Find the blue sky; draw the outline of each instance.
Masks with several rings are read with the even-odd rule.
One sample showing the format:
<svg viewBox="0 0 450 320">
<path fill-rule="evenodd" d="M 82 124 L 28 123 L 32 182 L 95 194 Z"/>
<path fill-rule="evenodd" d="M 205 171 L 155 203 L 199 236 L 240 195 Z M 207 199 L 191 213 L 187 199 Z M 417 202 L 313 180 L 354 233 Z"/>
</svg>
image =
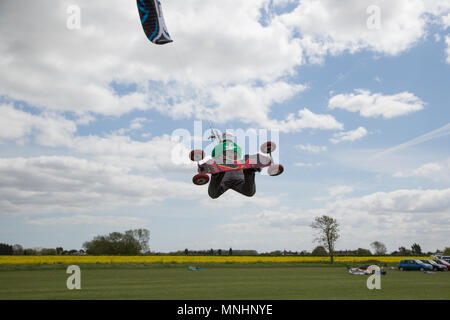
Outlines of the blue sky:
<svg viewBox="0 0 450 320">
<path fill-rule="evenodd" d="M 331 0 L 280 1 L 255 0 L 220 3 L 191 0 L 182 5 L 172 0 L 162 2 L 166 21 L 174 43 L 156 47 L 145 39 L 134 2 L 61 1 L 56 7 L 52 1 L 42 0 L 26 13 L 22 25 L 15 24 L 15 17 L 24 12 L 25 1 L 11 1 L 1 3 L 0 84 L 0 241 L 31 247 L 79 248 L 95 235 L 141 227 L 151 230 L 150 248 L 156 251 L 217 248 L 254 249 L 261 251 L 314 249 L 311 223 L 317 215 L 333 215 L 342 225 L 337 249 L 369 248 L 372 241 L 385 242 L 389 251 L 418 242 L 426 251 L 448 246 L 450 203 L 449 107 L 450 95 L 450 7 L 446 1 L 343 1 L 339 8 Z M 211 121 L 219 130 L 236 129 L 279 130 L 279 159 L 286 171 L 279 177 L 257 175 L 257 194 L 251 199 L 230 191 L 216 201 L 207 196 L 207 186 L 199 187 L 190 183 L 196 166 L 186 161 L 190 147 L 173 140 L 175 130 L 186 130 L 194 135 L 195 121 L 201 121 L 205 131 Z M 380 28 L 372 31 L 366 25 L 368 6 L 375 5 L 380 9 Z M 67 28 L 68 6 L 79 7 L 80 29 Z"/>
</svg>

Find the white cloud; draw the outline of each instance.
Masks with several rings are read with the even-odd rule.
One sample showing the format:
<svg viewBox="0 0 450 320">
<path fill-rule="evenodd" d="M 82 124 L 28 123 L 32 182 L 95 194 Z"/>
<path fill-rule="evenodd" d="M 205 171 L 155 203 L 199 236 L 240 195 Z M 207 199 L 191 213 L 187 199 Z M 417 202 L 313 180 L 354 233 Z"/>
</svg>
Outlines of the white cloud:
<svg viewBox="0 0 450 320">
<path fill-rule="evenodd" d="M 244 84 L 226 87 L 221 86 L 212 88 L 210 100 L 217 106 L 202 111 L 195 111 L 201 117 L 221 123 L 238 119 L 245 123 L 255 123 L 263 127 L 273 127 L 277 121 L 271 121 L 268 116 L 271 110 L 271 105 L 281 103 L 291 98 L 307 88 L 303 85 L 290 84 L 283 81 L 268 84 L 262 87 L 253 87 L 252 85 Z"/>
<path fill-rule="evenodd" d="M 446 29 L 450 27 L 450 12 L 448 15 L 444 16 L 442 16 L 442 22 L 444 29 Z"/>
<path fill-rule="evenodd" d="M 446 51 L 447 57 L 446 61 L 449 65 L 450 63 L 450 36 L 446 36 L 445 39 L 445 43 L 446 41 L 447 47 Z"/>
<path fill-rule="evenodd" d="M 279 20 L 300 33 L 302 35 L 301 44 L 311 62 L 320 62 L 326 54 L 338 54 L 344 51 L 355 52 L 366 49 L 391 55 L 397 55 L 413 46 L 416 42 L 424 36 L 427 21 L 423 14 L 437 6 L 424 7 L 425 0 L 399 0 L 395 1 L 381 0 L 352 1 L 348 0 L 340 1 L 339 6 L 332 0 L 307 0 L 301 2 L 293 12 L 281 16 Z M 369 29 L 366 24 L 372 13 L 368 13 L 366 9 L 375 4 L 380 10 L 380 29 Z"/>
<path fill-rule="evenodd" d="M 450 209 L 450 189 L 431 189 L 427 190 L 413 189 L 403 189 L 390 192 L 378 192 L 359 198 L 353 198 L 338 201 L 327 206 L 326 209 L 338 211 L 345 215 L 345 210 L 358 211 L 364 211 L 372 215 L 389 215 L 392 213 L 410 213 L 415 214 L 423 213 L 448 212 Z"/>
<path fill-rule="evenodd" d="M 288 83 L 284 81 L 276 81 L 257 87 L 250 83 L 225 86 L 211 86 L 206 92 L 200 92 L 192 98 L 192 92 L 183 88 L 174 89 L 166 96 L 161 96 L 157 106 L 160 111 L 164 110 L 174 117 L 191 117 L 195 115 L 198 119 L 211 120 L 217 123 L 224 123 L 238 120 L 244 123 L 257 125 L 263 128 L 277 129 L 283 132 L 296 132 L 305 129 L 316 129 L 325 130 L 342 129 L 342 125 L 331 115 L 315 113 L 306 108 L 298 110 L 297 114 L 290 114 L 284 119 L 270 119 L 269 114 L 275 111 L 274 107 L 292 98 L 307 89 L 306 85 Z M 178 101 L 170 107 L 171 100 Z"/>
<path fill-rule="evenodd" d="M 327 150 L 327 147 L 325 146 L 319 146 L 308 144 L 305 145 L 301 144 L 300 145 L 296 145 L 296 148 L 302 151 L 304 151 L 312 153 L 318 153 L 323 152 Z"/>
<path fill-rule="evenodd" d="M 342 129 L 342 125 L 331 115 L 315 113 L 306 108 L 298 110 L 297 114 L 290 114 L 284 119 L 270 119 L 269 114 L 275 111 L 274 107 L 292 98 L 307 89 L 306 85 L 288 83 L 284 81 L 276 81 L 257 87 L 250 83 L 225 86 L 212 86 L 207 90 L 193 97 L 191 91 L 185 88 L 169 90 L 159 97 L 157 108 L 175 117 L 190 117 L 194 116 L 200 119 L 213 121 L 221 124 L 230 121 L 240 121 L 247 124 L 255 124 L 263 128 L 272 129 L 277 129 L 283 132 L 296 132 L 305 129 L 316 129 L 325 130 Z M 177 101 L 174 105 L 169 103 L 173 100 Z"/>
<path fill-rule="evenodd" d="M 16 109 L 12 105 L 6 104 L 0 104 L 0 140 L 12 140 L 21 142 L 34 136 L 36 142 L 41 145 L 54 147 L 67 144 L 71 139 L 73 135 L 77 130 L 75 122 L 66 119 L 58 114 L 52 113 L 44 113 L 40 115 L 36 115 Z"/>
<path fill-rule="evenodd" d="M 335 186 L 330 188 L 329 191 L 329 195 L 332 197 L 339 197 L 349 193 L 353 192 L 354 188 L 351 186 L 342 185 L 340 186 Z"/>
<path fill-rule="evenodd" d="M 338 6 L 331 0 L 309 0 L 300 2 L 293 12 L 278 15 L 273 11 L 268 12 L 267 23 L 261 24 L 262 12 L 274 6 L 284 6 L 288 1 L 276 5 L 266 0 L 207 2 L 201 0 L 171 1 L 164 3 L 164 11 L 168 26 L 175 42 L 164 46 L 154 46 L 146 40 L 141 28 L 135 3 L 118 0 L 103 2 L 80 0 L 82 29 L 70 31 L 66 28 L 67 6 L 74 4 L 68 0 L 59 1 L 43 0 L 39 2 L 11 1 L 3 2 L 0 14 L 0 30 L 2 39 L 0 69 L 0 94 L 41 108 L 85 114 L 123 115 L 133 110 L 155 109 L 174 118 L 207 117 L 218 114 L 219 121 L 238 120 L 248 123 L 253 121 L 262 126 L 279 126 L 295 132 L 304 127 L 301 115 L 285 120 L 273 120 L 268 116 L 274 105 L 284 101 L 302 90 L 299 86 L 281 81 L 285 76 L 294 75 L 298 66 L 305 63 L 305 54 L 312 61 L 319 60 L 328 54 L 336 54 L 346 51 L 354 52 L 366 49 L 389 54 L 398 54 L 411 47 L 424 35 L 427 21 L 423 13 L 442 15 L 448 6 L 445 2 L 417 0 L 379 1 L 344 1 Z M 377 31 L 366 29 L 367 7 L 374 3 L 382 8 L 382 29 Z M 234 96 L 242 97 L 243 101 L 235 100 Z M 80 121 L 90 121 L 85 117 L 80 117 Z M 15 22 L 19 19 L 23 22 L 18 26 Z"/>
<path fill-rule="evenodd" d="M 339 186 L 334 186 L 329 188 L 328 190 L 328 194 L 327 196 L 314 198 L 313 200 L 318 201 L 328 200 L 337 199 L 343 198 L 346 195 L 353 192 L 354 190 L 355 189 L 351 186 L 345 185 L 337 185 Z"/>
<path fill-rule="evenodd" d="M 450 181 L 450 158 L 445 161 L 441 162 L 433 162 L 424 164 L 419 167 L 412 170 L 400 171 L 396 172 L 393 176 L 398 178 L 415 177 L 419 177 L 426 178 L 438 181 L 441 180 L 446 181 Z"/>
<path fill-rule="evenodd" d="M 343 109 L 352 112 L 359 112 L 362 117 L 377 117 L 381 116 L 388 119 L 412 113 L 423 109 L 425 103 L 413 94 L 408 92 L 404 92 L 393 95 L 383 95 L 379 93 L 372 94 L 370 91 L 360 89 L 356 89 L 356 94 L 340 94 L 330 98 L 328 106 L 331 109 Z"/>
<path fill-rule="evenodd" d="M 136 118 L 130 121 L 129 126 L 128 128 L 122 128 L 118 130 L 115 132 L 114 133 L 119 135 L 123 135 L 127 133 L 143 130 L 145 124 L 151 122 L 152 120 L 142 117 L 138 117 L 140 118 Z"/>
<path fill-rule="evenodd" d="M 97 210 L 114 209 L 124 207 L 143 206 L 173 198 L 182 199 L 198 198 L 204 192 L 191 183 L 176 182 L 160 177 L 138 176 L 121 167 L 70 157 L 54 156 L 52 157 L 20 158 L 0 158 L 0 210 L 4 213 L 17 214 L 70 213 Z"/>
<path fill-rule="evenodd" d="M 280 121 L 272 120 L 267 127 L 280 130 L 282 132 L 297 132 L 306 129 L 334 130 L 343 130 L 343 124 L 337 121 L 332 115 L 324 114 L 316 114 L 312 112 L 309 109 L 305 108 L 298 112 L 298 117 L 293 114 L 288 115 L 287 119 Z"/>
<path fill-rule="evenodd" d="M 218 3 L 190 0 L 181 3 L 171 2 L 164 3 L 164 11 L 169 30 L 175 39 L 174 43 L 164 46 L 155 46 L 146 39 L 139 21 L 135 2 L 126 2 L 119 0 L 105 2 L 79 1 L 83 28 L 71 31 L 66 28 L 67 7 L 73 3 L 67 0 L 57 2 L 44 0 L 39 3 L 19 1 L 9 1 L 1 5 L 0 27 L 2 40 L 0 68 L 2 75 L 0 82 L 0 93 L 16 100 L 23 100 L 33 105 L 51 109 L 78 112 L 91 112 L 109 115 L 122 115 L 134 109 L 144 110 L 157 107 L 157 95 L 169 81 L 176 81 L 179 86 L 186 85 L 188 90 L 192 87 L 200 91 L 208 90 L 210 84 L 245 83 L 255 80 L 270 82 L 282 76 L 292 74 L 293 68 L 302 62 L 302 51 L 298 42 L 290 36 L 289 30 L 277 21 L 265 27 L 258 22 L 265 0 L 250 0 L 245 2 L 234 0 Z M 123 88 L 116 92 L 111 83 Z M 15 24 L 19 16 L 22 24 Z M 148 79 L 152 81 L 151 86 L 147 84 Z M 136 88 L 129 91 L 130 85 Z"/>
<path fill-rule="evenodd" d="M 110 164 L 119 167 L 141 171 L 156 170 L 162 169 L 172 171 L 191 170 L 195 167 L 188 158 L 189 147 L 167 135 L 159 136 L 147 141 L 137 141 L 128 136 L 122 134 L 143 128 L 143 123 L 149 121 L 143 118 L 137 118 L 132 120 L 128 129 L 123 129 L 116 133 L 102 137 L 93 135 L 85 136 L 75 136 L 77 129 L 76 121 L 69 120 L 55 113 L 47 112 L 37 115 L 17 109 L 7 104 L 0 104 L 0 142 L 11 141 L 21 144 L 30 141 L 40 146 L 57 147 L 65 147 L 70 151 L 82 156 L 94 157 L 97 161 Z"/>
<path fill-rule="evenodd" d="M 141 117 L 133 119 L 130 123 L 130 129 L 137 130 L 142 129 L 143 127 L 143 123 L 148 122 L 149 120 L 145 118 Z"/>
<path fill-rule="evenodd" d="M 28 218 L 24 221 L 28 224 L 44 227 L 63 226 L 75 226 L 98 225 L 109 227 L 134 228 L 140 228 L 144 225 L 148 225 L 149 221 L 141 218 L 129 216 L 113 216 L 109 215 L 105 216 L 96 216 L 79 214 L 79 215 L 66 216 L 62 217 L 42 218 Z"/>
<path fill-rule="evenodd" d="M 299 167 L 308 167 L 321 166 L 324 164 L 320 162 L 313 163 L 297 162 L 295 164 L 294 162 L 294 166 Z"/>
<path fill-rule="evenodd" d="M 138 141 L 134 140 L 128 136 L 118 135 L 109 135 L 105 137 L 93 136 L 83 136 L 75 137 L 68 146 L 70 150 L 82 156 L 88 156 L 92 157 L 97 161 L 129 170 L 136 170 L 141 172 L 162 170 L 171 172 L 176 171 L 188 171 L 195 172 L 196 165 L 188 158 L 190 150 L 186 145 L 168 135 L 157 136 L 147 141 Z"/>
<path fill-rule="evenodd" d="M 433 15 L 444 15 L 450 12 L 450 3 L 446 0 L 428 0 L 423 2 L 423 4 L 425 11 Z"/>
<path fill-rule="evenodd" d="M 335 144 L 345 141 L 356 141 L 361 139 L 367 135 L 368 131 L 363 127 L 362 127 L 357 128 L 357 129 L 345 132 L 339 132 L 334 134 L 330 141 Z"/>
<path fill-rule="evenodd" d="M 419 242 L 423 248 L 434 250 L 436 241 L 446 241 L 450 224 L 448 217 L 450 213 L 450 189 L 431 189 L 427 190 L 407 189 L 388 192 L 379 192 L 356 198 L 350 198 L 331 202 L 319 209 L 281 208 L 277 210 L 265 210 L 261 213 L 244 215 L 234 221 L 221 227 L 224 232 L 237 236 L 250 233 L 257 237 L 267 234 L 300 234 L 310 238 L 313 233 L 310 225 L 315 217 L 321 215 L 329 215 L 337 219 L 340 226 L 341 237 L 337 244 L 338 248 L 347 249 L 361 247 L 367 242 L 367 246 L 375 240 L 383 241 L 392 251 L 412 241 Z"/>
</svg>

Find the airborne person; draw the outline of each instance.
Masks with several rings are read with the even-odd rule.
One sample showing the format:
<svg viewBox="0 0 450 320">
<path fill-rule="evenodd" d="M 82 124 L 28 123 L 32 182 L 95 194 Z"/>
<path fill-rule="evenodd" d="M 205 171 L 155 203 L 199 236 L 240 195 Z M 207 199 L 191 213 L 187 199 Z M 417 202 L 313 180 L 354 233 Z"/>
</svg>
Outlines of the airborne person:
<svg viewBox="0 0 450 320">
<path fill-rule="evenodd" d="M 255 180 L 255 172 L 260 172 L 262 168 L 268 167 L 267 173 L 271 176 L 276 176 L 281 174 L 284 170 L 282 164 L 275 164 L 272 157 L 272 151 L 276 149 L 276 144 L 270 141 L 263 143 L 260 148 L 262 153 L 268 154 L 268 156 L 259 153 L 252 155 L 245 155 L 243 160 L 241 149 L 234 141 L 234 137 L 227 133 L 220 135 L 211 128 L 212 135 L 209 139 L 219 139 L 219 144 L 215 146 L 212 152 L 212 158 L 201 164 L 200 161 L 204 160 L 205 156 L 205 151 L 198 149 L 192 150 L 189 155 L 191 161 L 197 162 L 198 172 L 192 179 L 193 183 L 200 186 L 209 183 L 208 192 L 209 196 L 213 199 L 220 197 L 223 193 L 230 189 L 249 197 L 252 197 L 256 193 Z M 208 174 L 212 174 L 210 179 Z"/>
<path fill-rule="evenodd" d="M 248 169 L 236 170 L 212 174 L 208 189 L 208 193 L 211 198 L 216 199 L 229 189 L 231 189 L 251 198 L 256 193 L 255 180 L 255 171 L 261 171 L 261 169 L 250 168 Z M 212 150 L 212 157 L 216 163 L 226 164 L 242 158 L 241 148 L 233 141 L 234 137 L 230 134 L 224 133 L 222 136 L 222 141 Z"/>
</svg>

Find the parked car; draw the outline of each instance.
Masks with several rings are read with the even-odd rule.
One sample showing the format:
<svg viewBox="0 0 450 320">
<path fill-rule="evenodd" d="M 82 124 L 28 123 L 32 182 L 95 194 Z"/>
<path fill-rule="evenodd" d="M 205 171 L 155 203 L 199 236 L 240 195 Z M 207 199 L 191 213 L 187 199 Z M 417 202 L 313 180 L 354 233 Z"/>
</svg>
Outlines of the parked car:
<svg viewBox="0 0 450 320">
<path fill-rule="evenodd" d="M 445 266 L 450 270 L 450 263 L 449 263 L 445 260 L 436 258 L 433 260 L 437 263 Z"/>
<path fill-rule="evenodd" d="M 448 263 L 450 263 L 450 256 L 443 256 L 442 255 L 441 260 L 443 260 Z"/>
<path fill-rule="evenodd" d="M 437 255 L 433 255 L 432 257 L 437 260 L 441 260 L 447 263 L 450 263 L 450 256 L 445 256 L 438 254 Z"/>
<path fill-rule="evenodd" d="M 435 271 L 447 271 L 448 269 L 448 267 L 439 263 L 438 263 L 433 260 L 429 259 L 420 260 L 423 262 L 423 263 L 431 265 Z"/>
<path fill-rule="evenodd" d="M 398 266 L 399 271 L 410 270 L 430 271 L 434 269 L 433 268 L 430 264 L 426 264 L 419 260 L 413 259 L 404 259 L 406 260 L 401 260 Z"/>
</svg>

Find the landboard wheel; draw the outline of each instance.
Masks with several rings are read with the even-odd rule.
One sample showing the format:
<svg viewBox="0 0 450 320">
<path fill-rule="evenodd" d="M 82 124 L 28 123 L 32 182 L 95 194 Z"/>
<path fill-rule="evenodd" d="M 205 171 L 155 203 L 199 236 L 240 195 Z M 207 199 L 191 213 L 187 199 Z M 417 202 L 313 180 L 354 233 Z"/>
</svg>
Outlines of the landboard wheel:
<svg viewBox="0 0 450 320">
<path fill-rule="evenodd" d="M 277 165 L 275 164 L 270 166 L 269 166 L 268 170 L 268 174 L 271 176 L 277 176 L 283 173 L 284 169 L 285 168 L 281 165 Z"/>
<path fill-rule="evenodd" d="M 209 181 L 209 176 L 206 174 L 198 174 L 193 177 L 193 183 L 197 185 L 203 185 L 208 183 Z"/>
<path fill-rule="evenodd" d="M 270 142 L 270 141 L 263 144 L 262 144 L 260 148 L 261 152 L 266 153 L 270 153 L 276 150 L 276 144 L 274 142 Z"/>
<path fill-rule="evenodd" d="M 203 160 L 205 156 L 205 154 L 203 150 L 192 150 L 189 155 L 190 159 L 195 162 Z"/>
</svg>

